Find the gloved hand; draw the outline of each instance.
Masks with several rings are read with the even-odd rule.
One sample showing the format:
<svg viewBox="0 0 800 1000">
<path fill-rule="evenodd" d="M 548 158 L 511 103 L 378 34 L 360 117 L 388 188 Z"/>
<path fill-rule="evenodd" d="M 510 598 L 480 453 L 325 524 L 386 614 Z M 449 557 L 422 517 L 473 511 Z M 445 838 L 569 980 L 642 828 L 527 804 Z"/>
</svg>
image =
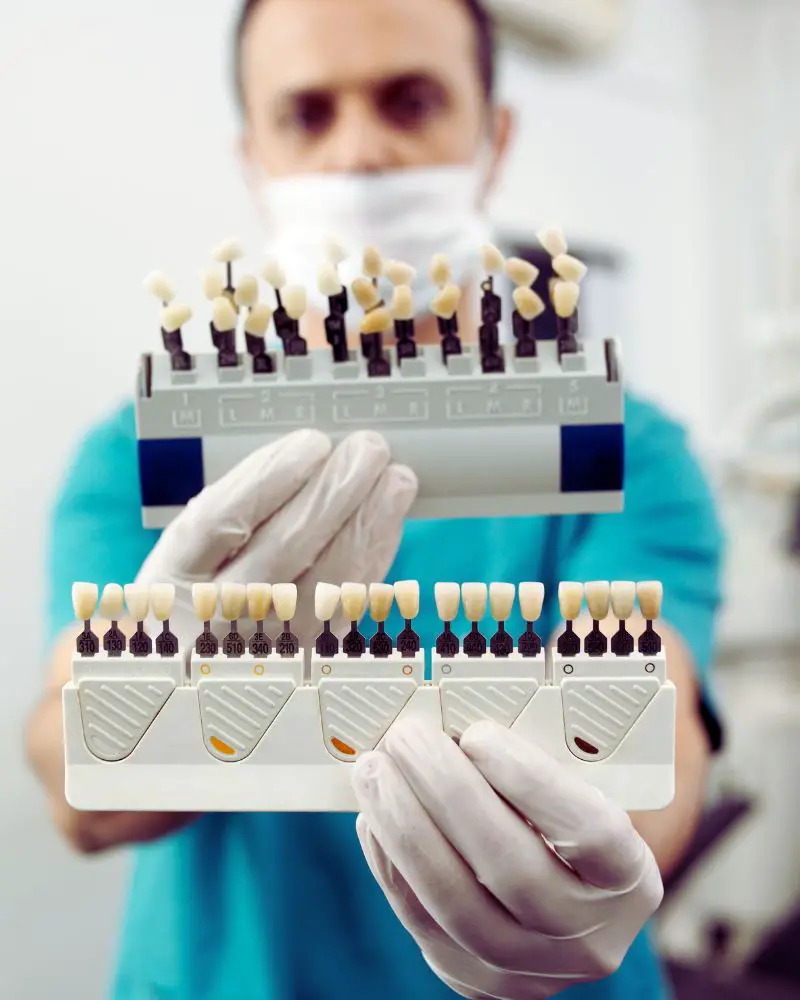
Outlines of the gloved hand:
<svg viewBox="0 0 800 1000">
<path fill-rule="evenodd" d="M 360 809 L 356 829 L 368 863 L 399 920 L 415 939 L 431 969 L 450 987 L 464 997 L 541 1000 L 579 983 L 605 977 L 617 969 L 634 938 L 661 902 L 663 889 L 655 858 L 624 812 L 536 746 L 495 723 L 479 722 L 467 729 L 458 746 L 440 730 L 412 719 L 391 729 L 382 749 L 361 756 L 354 766 L 353 782 Z"/>
<path fill-rule="evenodd" d="M 251 454 L 231 471 L 197 495 L 163 533 L 138 575 L 137 583 L 174 583 L 177 601 L 169 625 L 185 646 L 190 646 L 202 628 L 193 611 L 192 585 L 197 582 L 295 582 L 298 587 L 298 606 L 292 629 L 306 648 L 322 628 L 314 620 L 314 591 L 317 581 L 381 582 L 391 565 L 400 541 L 405 516 L 416 495 L 416 478 L 409 468 L 390 463 L 389 447 L 381 436 L 372 432 L 354 432 L 334 450 L 328 437 L 315 430 L 296 431 Z M 227 630 L 227 624 L 218 621 L 214 629 L 221 637 Z"/>
</svg>

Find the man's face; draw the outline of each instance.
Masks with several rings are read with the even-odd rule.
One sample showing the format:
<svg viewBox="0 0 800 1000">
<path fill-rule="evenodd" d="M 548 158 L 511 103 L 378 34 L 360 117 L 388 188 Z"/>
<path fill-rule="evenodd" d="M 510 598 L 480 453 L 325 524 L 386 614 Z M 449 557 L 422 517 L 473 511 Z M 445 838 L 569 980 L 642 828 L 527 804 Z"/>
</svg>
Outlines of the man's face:
<svg viewBox="0 0 800 1000">
<path fill-rule="evenodd" d="M 505 148 L 508 127 L 507 114 L 488 108 L 477 67 L 475 27 L 461 0 L 262 0 L 246 29 L 242 44 L 241 74 L 246 116 L 244 149 L 248 163 L 270 177 L 301 173 L 340 171 L 357 172 L 471 162 L 484 137 L 492 137 L 497 161 Z"/>
</svg>

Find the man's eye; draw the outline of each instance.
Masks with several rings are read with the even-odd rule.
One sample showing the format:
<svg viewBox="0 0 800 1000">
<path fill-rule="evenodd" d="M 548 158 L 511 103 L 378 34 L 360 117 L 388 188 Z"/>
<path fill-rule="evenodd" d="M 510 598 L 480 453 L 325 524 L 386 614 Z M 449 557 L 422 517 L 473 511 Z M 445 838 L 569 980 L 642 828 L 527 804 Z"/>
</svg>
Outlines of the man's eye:
<svg viewBox="0 0 800 1000">
<path fill-rule="evenodd" d="M 333 102 L 330 98 L 323 95 L 306 95 L 295 101 L 284 117 L 285 123 L 298 130 L 314 135 L 322 134 L 331 126 L 335 113 Z"/>
<path fill-rule="evenodd" d="M 436 116 L 446 104 L 446 97 L 442 89 L 432 81 L 414 80 L 401 80 L 388 85 L 378 94 L 378 106 L 383 116 L 398 128 L 411 129 L 424 127 L 430 119 Z"/>
</svg>

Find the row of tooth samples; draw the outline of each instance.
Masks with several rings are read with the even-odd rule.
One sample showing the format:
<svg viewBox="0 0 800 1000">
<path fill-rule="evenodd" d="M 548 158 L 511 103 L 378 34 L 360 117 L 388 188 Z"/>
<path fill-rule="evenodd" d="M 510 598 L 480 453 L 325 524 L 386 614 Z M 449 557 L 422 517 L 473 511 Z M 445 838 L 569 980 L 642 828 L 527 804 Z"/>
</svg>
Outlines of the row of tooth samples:
<svg viewBox="0 0 800 1000">
<path fill-rule="evenodd" d="M 226 582 L 219 586 L 213 583 L 193 584 L 192 597 L 196 616 L 203 624 L 203 630 L 197 637 L 194 647 L 196 653 L 204 658 L 222 655 L 231 658 L 241 657 L 247 652 L 254 657 L 269 656 L 273 650 L 273 643 L 263 627 L 272 607 L 284 627 L 274 640 L 274 652 L 285 657 L 296 656 L 300 651 L 300 642 L 290 627 L 296 612 L 297 600 L 297 586 L 292 583 L 278 583 L 273 585 L 258 582 L 246 584 Z M 220 644 L 212 631 L 211 623 L 219 610 L 224 621 L 229 622 L 229 631 Z M 246 609 L 247 617 L 255 623 L 255 631 L 246 639 L 240 634 L 238 624 Z"/>
<path fill-rule="evenodd" d="M 274 372 L 276 363 L 267 350 L 266 339 L 271 322 L 287 356 L 305 356 L 309 349 L 299 327 L 308 305 L 305 288 L 288 284 L 281 264 L 273 258 L 264 264 L 261 275 L 274 294 L 274 307 L 260 300 L 258 277 L 246 273 L 234 284 L 233 264 L 244 255 L 238 243 L 228 239 L 212 252 L 219 267 L 201 272 L 204 294 L 211 304 L 210 334 L 220 369 L 241 364 L 235 338 L 242 313 L 245 344 L 256 375 Z M 391 375 L 391 363 L 384 346 L 384 337 L 391 332 L 394 336 L 396 357 L 400 363 L 417 355 L 412 286 L 416 269 L 403 262 L 383 259 L 377 247 L 367 247 L 362 254 L 362 274 L 350 288 L 363 313 L 360 323 L 361 352 L 371 378 Z M 500 343 L 502 300 L 494 288 L 497 275 L 505 274 L 514 284 L 512 325 L 516 358 L 534 358 L 538 355 L 534 322 L 546 309 L 545 303 L 532 287 L 540 272 L 532 263 L 517 257 L 505 258 L 498 248 L 487 243 L 478 250 L 484 277 L 481 283 L 481 322 L 478 339 L 482 370 L 487 373 L 502 372 L 506 366 Z M 587 266 L 570 254 L 561 229 L 549 227 L 536 234 L 542 247 L 550 254 L 554 276 L 548 293 L 557 317 L 557 347 L 560 356 L 579 350 L 577 305 Z M 328 299 L 328 313 L 323 322 L 334 365 L 350 361 L 345 320 L 351 300 L 337 268 L 349 255 L 340 245 L 330 241 L 317 275 L 318 290 Z M 462 290 L 453 280 L 449 260 L 446 254 L 435 254 L 430 263 L 429 276 L 438 289 L 431 308 L 437 319 L 443 360 L 464 353 L 457 322 Z M 145 288 L 162 303 L 161 334 L 174 371 L 190 371 L 194 361 L 184 347 L 182 329 L 192 316 L 191 307 L 175 301 L 173 286 L 164 274 L 155 270 L 144 280 Z M 394 288 L 388 304 L 379 291 L 382 278 Z"/>
<path fill-rule="evenodd" d="M 121 585 L 114 583 L 106 584 L 98 601 L 99 588 L 96 584 L 80 582 L 73 584 L 72 593 L 73 608 L 76 618 L 83 623 L 83 629 L 76 639 L 76 651 L 85 658 L 97 655 L 101 648 L 100 638 L 91 630 L 91 619 L 97 614 L 104 620 L 110 621 L 110 627 L 102 637 L 102 649 L 111 657 L 121 656 L 126 650 L 135 657 L 149 656 L 153 651 L 153 640 L 145 630 L 145 621 L 150 611 L 161 624 L 161 632 L 155 636 L 155 652 L 162 657 L 176 656 L 179 651 L 178 638 L 170 631 L 169 620 L 175 601 L 175 587 L 170 584 L 154 584 L 149 587 L 135 584 Z M 135 632 L 127 639 L 118 624 L 126 609 L 129 617 L 137 623 Z"/>
<path fill-rule="evenodd" d="M 626 656 L 634 653 L 634 638 L 627 629 L 626 622 L 633 614 L 637 600 L 646 625 L 636 644 L 639 653 L 648 656 L 658 655 L 661 651 L 661 638 L 654 629 L 653 622 L 660 616 L 663 593 L 662 584 L 657 581 L 635 582 L 625 581 L 594 581 L 584 584 L 576 582 L 563 582 L 558 586 L 559 609 L 566 626 L 557 641 L 557 652 L 563 656 L 577 656 L 582 650 L 589 656 L 601 656 L 609 651 L 618 656 Z M 584 595 L 593 626 L 581 644 L 580 636 L 574 631 L 573 623 L 580 615 Z M 609 606 L 618 623 L 618 628 L 609 641 L 600 624 L 609 615 Z"/>
<path fill-rule="evenodd" d="M 332 657 L 341 652 L 338 637 L 331 631 L 331 621 L 341 601 L 342 615 L 351 627 L 342 640 L 341 651 L 345 656 L 358 657 L 368 653 L 375 657 L 387 657 L 392 655 L 395 645 L 400 655 L 412 657 L 420 650 L 420 638 L 411 625 L 419 612 L 420 597 L 418 581 L 400 581 L 393 585 L 386 583 L 371 583 L 368 588 L 364 583 L 346 582 L 339 586 L 328 583 L 317 583 L 315 595 L 315 615 L 322 624 L 323 630 L 316 639 L 315 650 L 319 656 Z M 384 628 L 395 600 L 406 625 L 397 637 L 396 644 Z M 376 624 L 376 630 L 368 643 L 359 630 L 359 622 L 368 605 L 371 618 Z"/>
</svg>

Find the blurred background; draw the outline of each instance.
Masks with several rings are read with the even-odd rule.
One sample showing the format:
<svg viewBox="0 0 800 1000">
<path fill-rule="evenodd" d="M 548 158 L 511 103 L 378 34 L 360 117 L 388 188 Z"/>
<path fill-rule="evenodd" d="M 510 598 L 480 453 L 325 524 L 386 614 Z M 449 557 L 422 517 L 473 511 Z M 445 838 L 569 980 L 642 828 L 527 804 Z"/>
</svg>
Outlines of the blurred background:
<svg viewBox="0 0 800 1000">
<path fill-rule="evenodd" d="M 730 541 L 715 688 L 729 738 L 714 771 L 707 815 L 693 861 L 673 881 L 656 928 L 682 998 L 800 996 L 800 848 L 797 767 L 800 751 L 800 3 L 783 0 L 494 0 L 505 35 L 500 92 L 517 109 L 519 137 L 493 210 L 504 238 L 524 249 L 539 225 L 557 221 L 594 266 L 587 288 L 590 333 L 621 338 L 629 384 L 684 420 L 718 491 Z M 51 831 L 45 807 L 21 761 L 21 726 L 41 684 L 43 654 L 37 631 L 42 597 L 43 526 L 62 471 L 81 431 L 132 391 L 137 354 L 158 344 L 153 305 L 141 289 L 141 277 L 158 266 L 189 290 L 219 238 L 236 234 L 258 258 L 258 228 L 238 172 L 228 58 L 233 1 L 141 0 L 134 4 L 40 1 L 4 6 L 0 36 L 0 302 L 6 348 L 0 370 L 1 564 L 7 628 L 3 643 L 0 727 L 6 749 L 0 774 L 0 995 L 11 1000 L 44 1000 L 55 995 L 101 998 L 111 960 L 126 869 L 124 854 L 87 861 L 71 856 Z"/>
</svg>

